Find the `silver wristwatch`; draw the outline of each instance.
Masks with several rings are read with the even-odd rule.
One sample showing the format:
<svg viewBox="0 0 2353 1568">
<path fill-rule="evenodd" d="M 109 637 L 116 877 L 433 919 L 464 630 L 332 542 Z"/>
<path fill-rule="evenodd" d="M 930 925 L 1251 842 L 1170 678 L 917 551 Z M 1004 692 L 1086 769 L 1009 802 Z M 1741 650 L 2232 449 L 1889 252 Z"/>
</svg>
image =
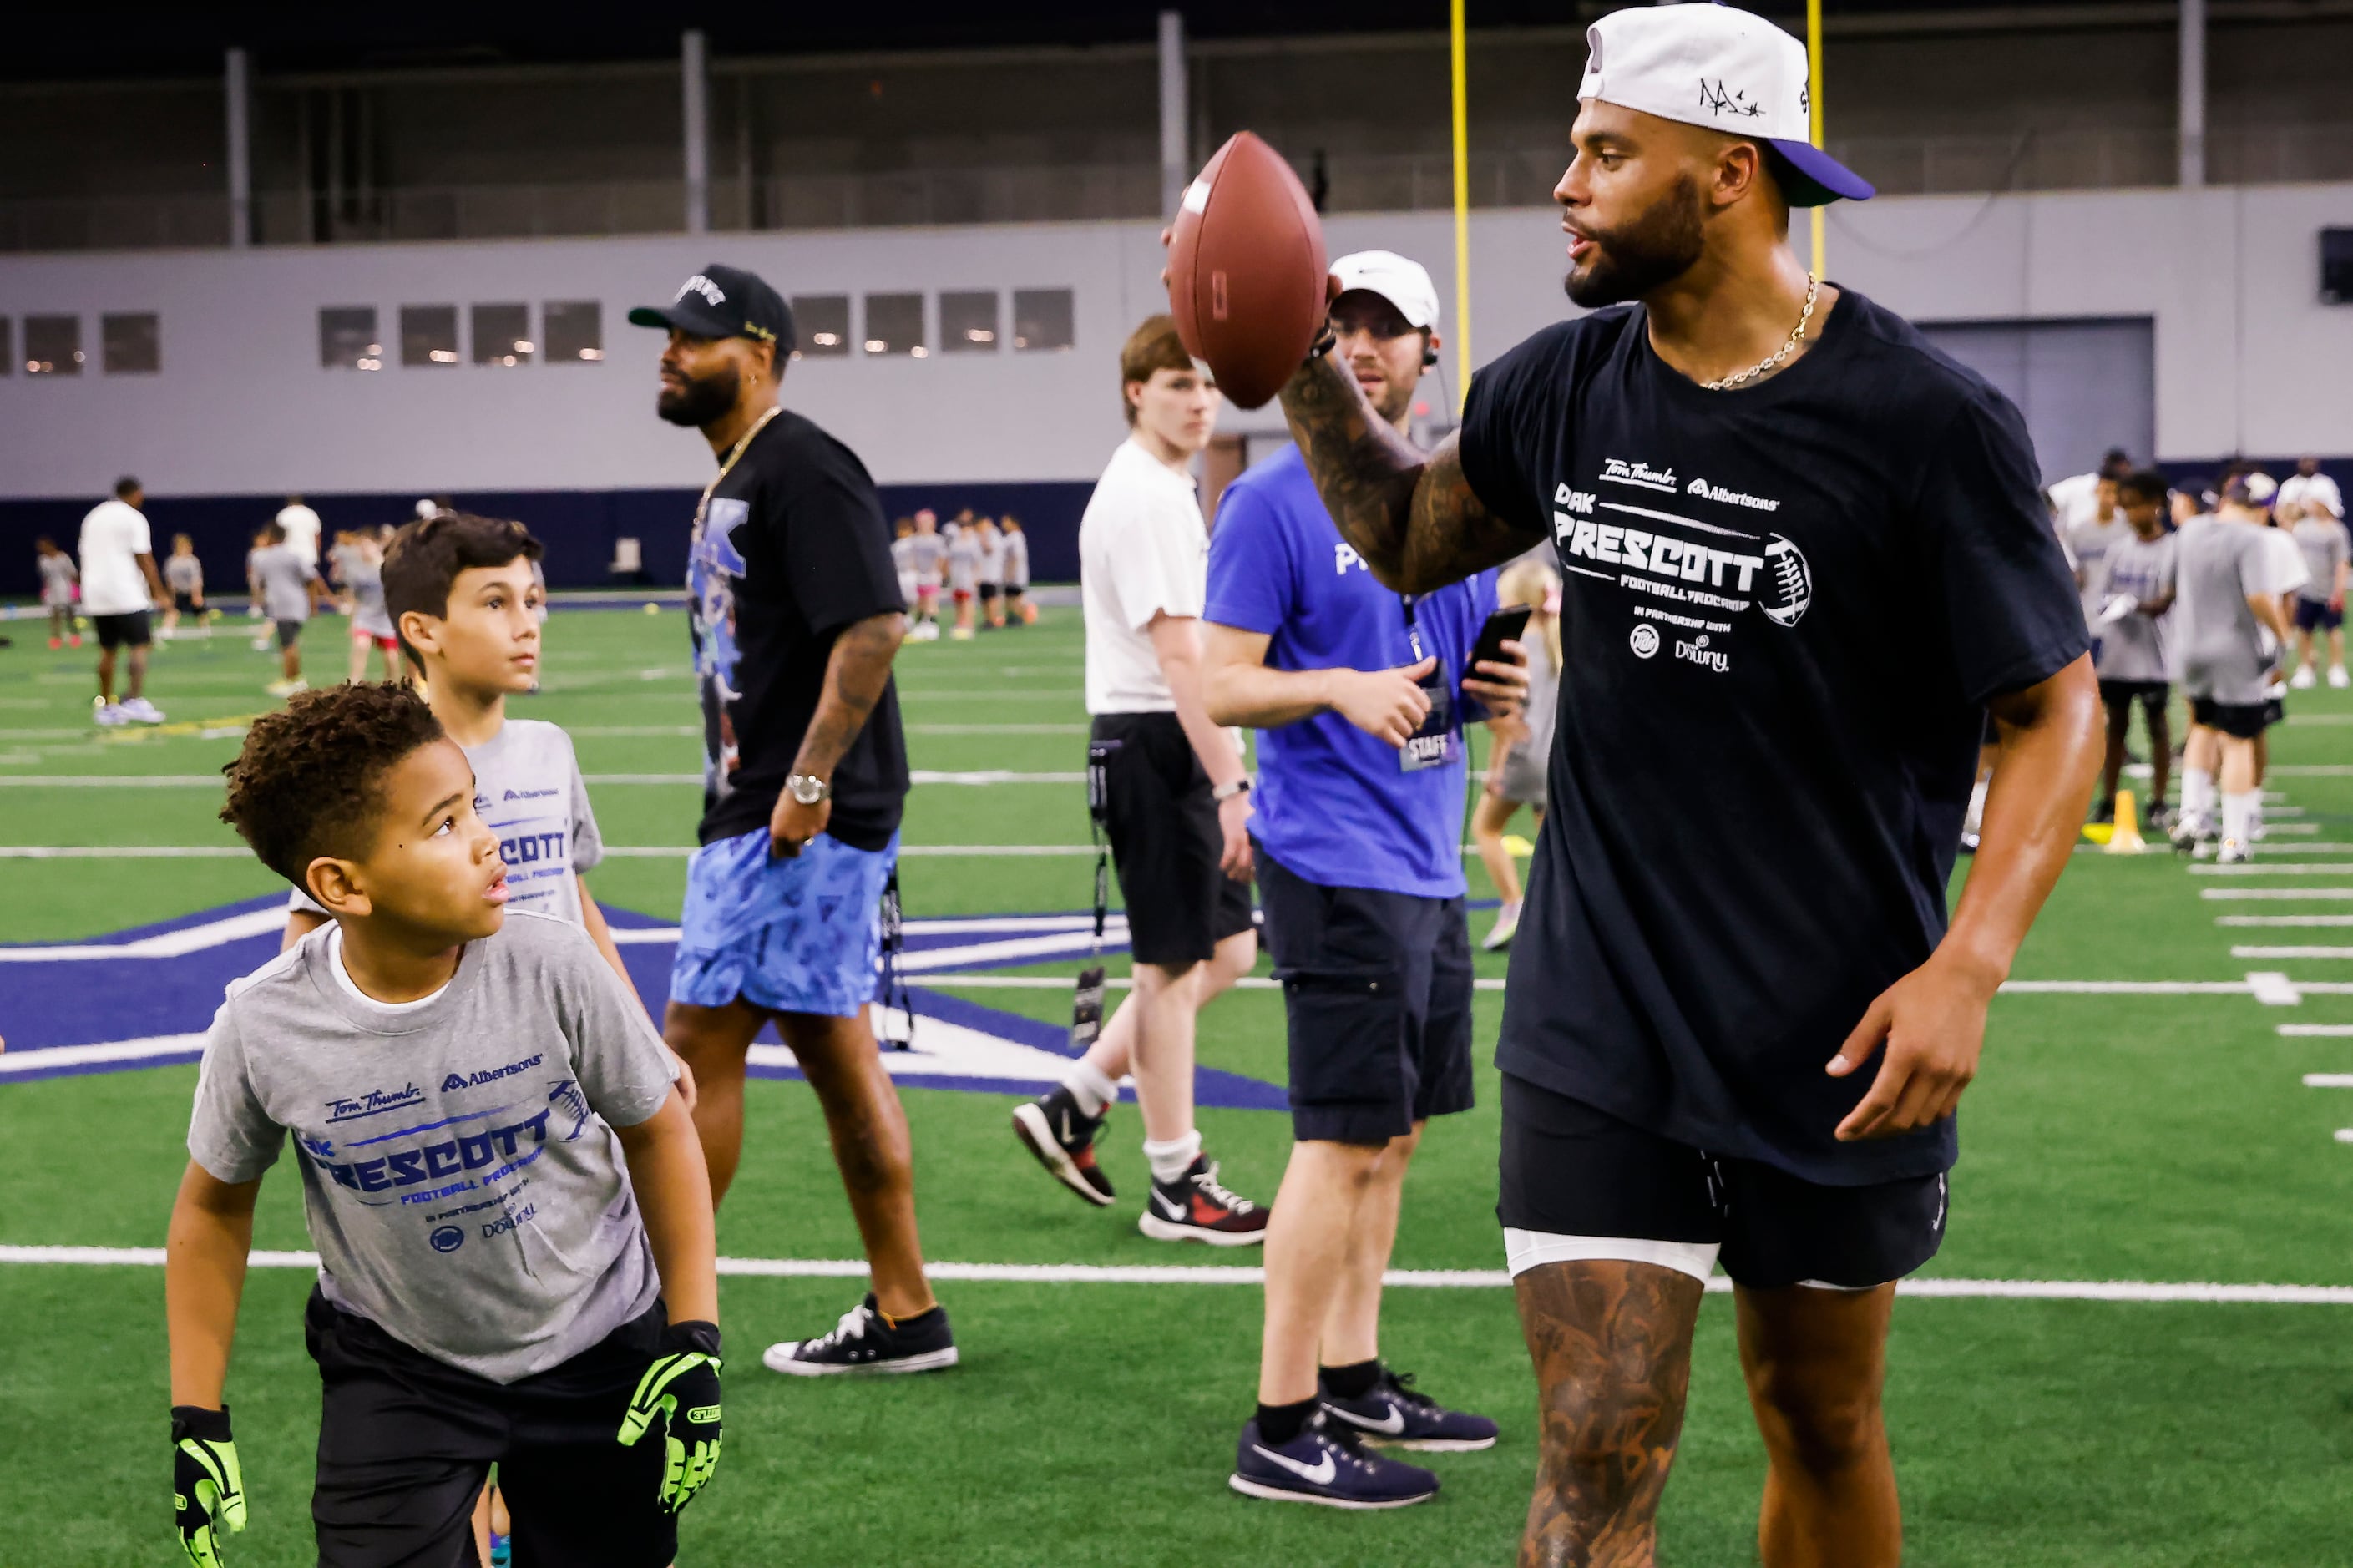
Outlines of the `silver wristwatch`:
<svg viewBox="0 0 2353 1568">
<path fill-rule="evenodd" d="M 828 799 L 831 792 L 830 781 L 813 775 L 797 773 L 787 776 L 786 789 L 796 802 L 804 805 L 814 805 Z"/>
</svg>

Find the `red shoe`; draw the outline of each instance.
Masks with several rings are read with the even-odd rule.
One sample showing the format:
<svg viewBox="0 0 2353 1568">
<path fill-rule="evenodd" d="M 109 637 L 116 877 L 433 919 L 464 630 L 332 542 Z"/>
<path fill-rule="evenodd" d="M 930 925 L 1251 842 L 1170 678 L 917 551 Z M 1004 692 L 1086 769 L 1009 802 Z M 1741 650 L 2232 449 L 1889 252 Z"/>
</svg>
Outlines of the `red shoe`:
<svg viewBox="0 0 2353 1568">
<path fill-rule="evenodd" d="M 47 639 L 47 647 L 52 652 L 61 649 L 64 646 L 62 639 L 53 636 Z"/>
<path fill-rule="evenodd" d="M 70 646 L 74 648 L 79 648 L 82 645 L 82 637 L 78 633 L 70 637 Z"/>
</svg>

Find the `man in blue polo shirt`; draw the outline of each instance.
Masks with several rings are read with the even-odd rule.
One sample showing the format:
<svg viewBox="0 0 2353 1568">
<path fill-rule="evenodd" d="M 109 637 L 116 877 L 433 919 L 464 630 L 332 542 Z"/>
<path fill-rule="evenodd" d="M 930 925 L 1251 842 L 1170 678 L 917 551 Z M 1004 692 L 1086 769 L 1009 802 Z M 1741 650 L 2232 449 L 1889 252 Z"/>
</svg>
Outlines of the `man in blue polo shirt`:
<svg viewBox="0 0 2353 1568">
<path fill-rule="evenodd" d="M 1462 724 L 1525 695 L 1525 671 L 1505 664 L 1467 668 L 1484 619 L 1496 606 L 1493 572 L 1408 600 L 1382 587 L 1337 532 L 1295 447 L 1250 471 L 1224 491 L 1211 541 L 1207 603 L 1206 700 L 1213 720 L 1262 730 L 1253 832 L 1264 931 L 1285 994 L 1294 1146 L 1265 1237 L 1266 1310 L 1257 1416 L 1243 1428 L 1230 1486 L 1241 1493 L 1355 1508 L 1391 1507 L 1427 1500 L 1439 1489 L 1431 1472 L 1366 1452 L 1362 1443 L 1443 1450 L 1486 1448 L 1496 1440 L 1492 1420 L 1445 1409 L 1383 1366 L 1377 1340 L 1381 1281 L 1396 1233 L 1402 1179 L 1427 1119 L 1472 1107 L 1472 970 L 1460 850 L 1467 778 Z M 1424 268 L 1389 252 L 1361 252 L 1334 264 L 1333 351 L 1401 434 L 1422 373 L 1436 361 L 1438 298 Z"/>
</svg>

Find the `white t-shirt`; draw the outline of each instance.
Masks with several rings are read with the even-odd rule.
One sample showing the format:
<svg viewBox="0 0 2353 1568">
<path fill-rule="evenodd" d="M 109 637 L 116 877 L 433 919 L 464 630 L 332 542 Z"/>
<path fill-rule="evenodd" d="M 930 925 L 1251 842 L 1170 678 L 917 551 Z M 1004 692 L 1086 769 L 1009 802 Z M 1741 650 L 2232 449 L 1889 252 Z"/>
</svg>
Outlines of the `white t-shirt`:
<svg viewBox="0 0 2353 1568">
<path fill-rule="evenodd" d="M 2056 523 L 2063 539 L 2078 522 L 2092 521 L 2096 518 L 2099 475 L 2094 471 L 2069 477 L 2053 483 L 2046 488 L 2056 512 Z"/>
<path fill-rule="evenodd" d="M 286 506 L 276 515 L 275 521 L 286 535 L 286 542 L 315 567 L 319 560 L 322 522 L 317 513 L 306 505 L 298 503 Z"/>
<path fill-rule="evenodd" d="M 149 523 L 139 510 L 120 500 L 109 500 L 90 510 L 81 523 L 79 543 L 83 613 L 92 616 L 129 614 L 151 608 L 150 589 L 135 557 L 153 553 Z"/>
<path fill-rule="evenodd" d="M 1199 618 L 1205 610 L 1208 537 L 1191 478 L 1164 465 L 1131 437 L 1117 448 L 1090 498 L 1079 532 L 1086 652 L 1086 700 L 1089 714 L 1175 710 L 1148 629 L 1155 616 Z"/>
<path fill-rule="evenodd" d="M 2264 578 L 2256 592 L 2283 595 L 2306 586 L 2312 579 L 2291 530 L 2265 526 L 2262 531 L 2264 545 Z"/>
<path fill-rule="evenodd" d="M 2346 516 L 2340 489 L 2336 481 L 2325 472 L 2310 476 L 2295 475 L 2281 483 L 2274 499 L 2274 510 L 2291 502 L 2316 503 L 2340 521 Z"/>
</svg>

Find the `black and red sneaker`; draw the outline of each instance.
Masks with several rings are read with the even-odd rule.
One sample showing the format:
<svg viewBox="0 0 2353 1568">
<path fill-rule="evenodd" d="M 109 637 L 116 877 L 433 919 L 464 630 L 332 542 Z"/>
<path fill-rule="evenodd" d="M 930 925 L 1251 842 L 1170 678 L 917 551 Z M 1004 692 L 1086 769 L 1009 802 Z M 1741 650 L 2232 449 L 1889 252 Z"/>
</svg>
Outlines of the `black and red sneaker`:
<svg viewBox="0 0 2353 1568">
<path fill-rule="evenodd" d="M 1219 1166 L 1199 1155 L 1187 1171 L 1174 1183 L 1153 1182 L 1145 1210 L 1139 1219 L 1139 1230 L 1149 1238 L 1170 1241 L 1195 1241 L 1225 1247 L 1262 1244 L 1271 1212 L 1225 1188 L 1218 1179 Z"/>
<path fill-rule="evenodd" d="M 1084 1200 L 1097 1206 L 1109 1206 L 1116 1196 L 1112 1182 L 1096 1163 L 1093 1145 L 1106 1119 L 1086 1116 L 1067 1087 L 1059 1087 L 1036 1101 L 1018 1106 L 1011 1115 L 1016 1134 L 1048 1171 Z"/>
</svg>

